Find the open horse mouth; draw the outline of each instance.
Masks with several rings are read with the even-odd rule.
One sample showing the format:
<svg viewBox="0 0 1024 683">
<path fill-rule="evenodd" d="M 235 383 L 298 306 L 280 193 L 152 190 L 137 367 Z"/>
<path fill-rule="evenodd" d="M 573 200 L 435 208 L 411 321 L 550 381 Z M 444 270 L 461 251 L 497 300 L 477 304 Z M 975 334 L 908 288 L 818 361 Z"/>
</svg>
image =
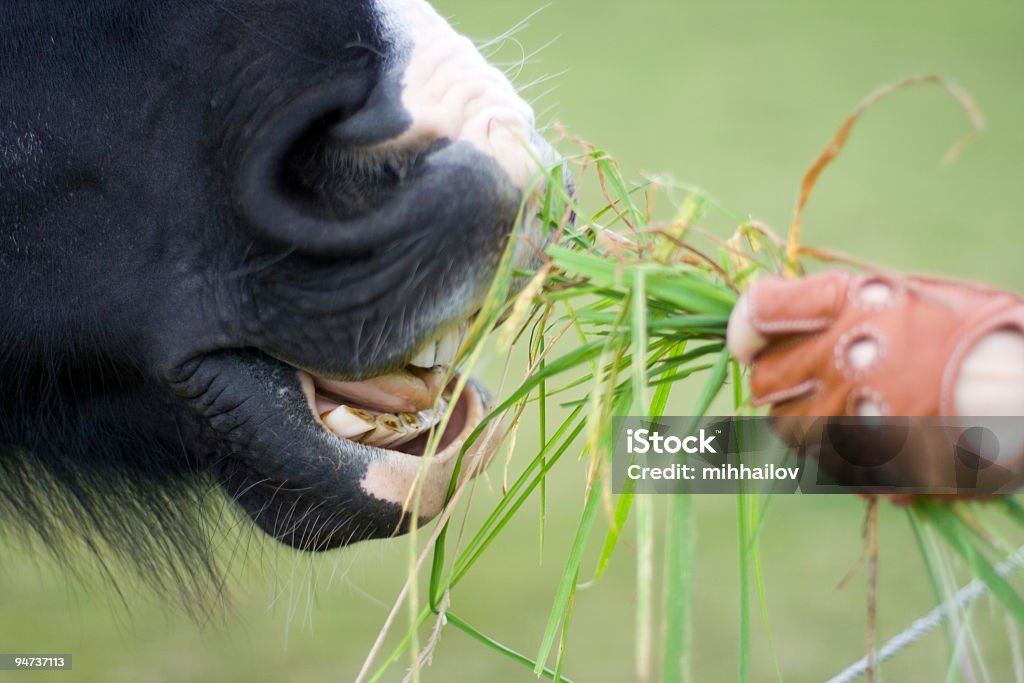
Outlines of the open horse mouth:
<svg viewBox="0 0 1024 683">
<path fill-rule="evenodd" d="M 470 383 L 454 406 L 450 405 L 457 378 L 453 373 L 457 355 L 465 340 L 469 325 L 467 321 L 423 344 L 404 368 L 359 381 L 337 381 L 301 371 L 300 380 L 314 415 L 328 430 L 338 437 L 374 447 L 422 457 L 427 447 L 429 433 L 438 427 L 450 409 L 452 415 L 439 442 L 438 453 L 452 446 L 458 446 L 475 425 L 468 419 L 477 416 L 476 404 L 481 403 L 480 396 Z"/>
<path fill-rule="evenodd" d="M 223 485 L 260 527 L 281 541 L 301 549 L 321 550 L 345 544 L 356 538 L 390 536 L 406 530 L 413 514 L 425 522 L 443 508 L 456 465 L 465 450 L 459 480 L 470 478 L 487 464 L 497 449 L 497 439 L 482 438 L 466 448 L 467 440 L 487 415 L 489 399 L 478 383 L 457 373 L 456 365 L 470 325 L 467 317 L 423 341 L 404 366 L 364 378 L 342 380 L 317 374 L 258 350 L 227 350 L 203 355 L 180 368 L 177 392 L 200 411 L 221 441 L 229 445 L 231 457 L 221 459 L 214 471 Z"/>
</svg>

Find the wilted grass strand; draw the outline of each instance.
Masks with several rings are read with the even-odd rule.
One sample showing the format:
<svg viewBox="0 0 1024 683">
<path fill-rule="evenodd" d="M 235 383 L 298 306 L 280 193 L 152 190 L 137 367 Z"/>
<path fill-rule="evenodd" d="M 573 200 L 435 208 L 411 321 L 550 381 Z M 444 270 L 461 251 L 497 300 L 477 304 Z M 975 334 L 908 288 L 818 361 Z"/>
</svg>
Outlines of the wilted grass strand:
<svg viewBox="0 0 1024 683">
<path fill-rule="evenodd" d="M 399 659 L 409 646 L 412 640 L 412 632 L 407 632 L 403 637 L 373 675 L 368 679 L 368 683 L 378 683 L 387 672 Z M 430 608 L 424 608 L 419 615 L 417 627 L 421 627 L 429 617 L 431 613 Z"/>
<path fill-rule="evenodd" d="M 647 683 L 651 677 L 653 650 L 653 631 L 654 543 L 654 501 L 652 495 L 642 495 L 637 498 L 634 508 L 635 512 L 637 540 L 635 590 L 635 613 L 636 625 L 634 633 L 635 647 L 636 680 L 640 683 Z"/>
</svg>

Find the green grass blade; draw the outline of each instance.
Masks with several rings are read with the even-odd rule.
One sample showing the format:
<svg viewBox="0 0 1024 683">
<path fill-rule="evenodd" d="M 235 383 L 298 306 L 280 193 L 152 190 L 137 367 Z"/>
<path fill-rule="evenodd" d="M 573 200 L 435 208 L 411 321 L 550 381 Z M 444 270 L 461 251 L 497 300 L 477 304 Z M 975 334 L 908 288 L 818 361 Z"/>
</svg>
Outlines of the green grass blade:
<svg viewBox="0 0 1024 683">
<path fill-rule="evenodd" d="M 576 584 L 584 550 L 597 516 L 601 496 L 599 481 L 594 481 L 588 491 L 581 520 L 571 547 L 565 568 L 554 599 L 553 605 L 537 656 L 534 673 L 539 675 L 550 653 L 561 623 L 567 612 L 569 599 Z"/>
<path fill-rule="evenodd" d="M 573 351 L 545 364 L 543 370 L 534 374 L 521 384 L 519 388 L 497 407 L 491 413 L 480 426 L 476 428 L 470 438 L 474 440 L 483 432 L 482 428 L 491 420 L 502 415 L 543 381 L 600 356 L 606 344 L 602 339 L 582 346 Z"/>
<path fill-rule="evenodd" d="M 736 296 L 729 288 L 717 286 L 685 270 L 645 267 L 648 271 L 646 278 L 649 295 L 685 312 L 709 315 L 728 316 L 735 304 Z M 558 246 L 551 246 L 546 250 L 555 265 L 570 273 L 591 279 L 591 283 L 613 290 L 620 290 L 624 282 L 629 282 L 638 266 L 622 265 L 596 254 L 582 252 Z"/>
<path fill-rule="evenodd" d="M 616 196 L 612 199 L 617 199 L 625 208 L 633 224 L 641 224 L 646 222 L 644 216 L 637 208 L 632 199 L 631 193 L 626 187 L 625 182 L 617 165 L 609 156 L 597 161 L 597 166 L 605 181 L 606 186 L 610 186 Z"/>
<path fill-rule="evenodd" d="M 750 622 L 750 607 L 749 544 L 750 530 L 748 526 L 748 494 L 740 493 L 736 495 L 737 507 L 737 519 L 739 551 L 738 555 L 739 595 L 738 658 L 737 656 L 738 678 L 739 683 L 747 683 L 749 678 Z"/>
<path fill-rule="evenodd" d="M 496 507 L 482 527 L 470 542 L 455 563 L 451 580 L 449 585 L 454 586 L 500 533 L 529 497 L 533 491 L 579 435 L 586 424 L 585 420 L 579 420 L 558 449 L 547 457 L 548 448 L 544 449 L 534 460 Z M 568 419 L 550 440 L 549 445 L 554 444 L 573 423 Z M 539 473 L 530 480 L 529 473 L 546 457 L 544 464 Z M 515 497 L 521 488 L 522 493 Z"/>
<path fill-rule="evenodd" d="M 634 480 L 626 480 L 624 487 L 624 492 L 618 496 L 611 525 L 606 535 L 599 557 L 595 572 L 589 583 L 594 583 L 602 576 L 615 549 L 618 541 L 635 501 L 635 496 L 632 492 L 637 484 Z"/>
<path fill-rule="evenodd" d="M 570 679 L 561 676 L 548 667 L 541 666 L 527 656 L 511 648 L 484 634 L 453 613 L 447 611 L 444 616 L 450 624 L 484 645 L 516 662 L 533 669 L 536 675 L 555 681 L 562 681 L 566 683 L 573 683 Z"/>
<path fill-rule="evenodd" d="M 725 383 L 731 357 L 729 351 L 726 349 L 721 351 L 710 372 L 708 379 L 695 404 L 693 411 L 694 417 L 705 416 L 715 398 L 721 390 Z"/>
<path fill-rule="evenodd" d="M 691 680 L 690 667 L 692 656 L 692 605 L 693 599 L 695 532 L 693 513 L 693 498 L 689 495 L 674 495 L 669 498 L 669 518 L 667 527 L 664 616 L 663 637 L 662 683 L 684 683 Z"/>
<path fill-rule="evenodd" d="M 453 571 L 458 568 L 472 550 L 485 540 L 488 533 L 499 520 L 507 507 L 515 501 L 515 496 L 530 480 L 531 473 L 548 456 L 550 451 L 569 429 L 582 410 L 582 406 L 572 412 L 538 455 L 531 461 L 502 498 L 455 563 Z M 445 558 L 445 544 L 448 528 L 446 523 L 435 545 L 430 583 L 430 599 L 432 609 L 437 609 L 443 593 L 441 587 Z M 583 427 L 582 420 L 573 434 L 564 444 L 558 455 L 563 452 Z M 551 468 L 546 462 L 544 467 Z M 559 457 L 554 457 L 555 462 Z"/>
<path fill-rule="evenodd" d="M 588 583 L 593 583 L 599 580 L 603 574 L 617 545 L 619 538 L 631 511 L 635 500 L 634 490 L 636 486 L 636 481 L 628 478 L 623 484 L 623 492 L 619 494 L 610 527 L 607 533 L 602 547 L 594 574 Z M 652 399 L 648 415 L 653 417 L 663 415 L 671 392 L 672 384 L 666 383 L 658 385 Z M 675 356 L 685 348 L 685 343 L 676 346 L 669 352 L 670 356 Z"/>
<path fill-rule="evenodd" d="M 567 649 L 569 626 L 572 613 L 575 602 L 576 589 L 578 584 L 574 581 L 570 594 L 566 614 L 564 618 L 559 645 L 558 655 L 555 668 L 555 672 L 554 683 L 558 683 L 563 680 L 561 673 L 563 669 L 564 659 Z"/>
<path fill-rule="evenodd" d="M 940 505 L 928 500 L 921 500 L 914 505 L 932 525 L 949 546 L 962 558 L 977 578 L 985 583 L 993 594 L 1003 605 L 1019 626 L 1024 627 L 1024 600 L 1005 579 L 999 575 L 992 564 L 972 541 L 972 532 L 966 526 L 961 519 Z"/>
<path fill-rule="evenodd" d="M 1010 519 L 1020 526 L 1024 527 L 1024 506 L 1015 498 L 1011 498 L 1003 498 L 1000 502 L 1004 511 Z"/>
<path fill-rule="evenodd" d="M 633 405 L 631 412 L 637 413 L 643 410 L 647 404 L 646 395 L 646 365 L 645 361 L 648 354 L 647 316 L 645 279 L 646 271 L 642 268 L 636 268 L 633 272 L 631 312 L 632 316 L 631 334 L 632 356 Z"/>
<path fill-rule="evenodd" d="M 754 533 L 751 537 L 749 546 L 754 567 L 754 578 L 763 630 L 765 634 L 765 642 L 770 655 L 777 683 L 783 683 L 783 677 L 781 667 L 774 644 L 768 613 L 767 599 L 760 553 L 756 538 L 757 532 L 761 527 L 760 520 L 761 515 L 759 513 L 753 523 Z M 752 515 L 757 510 L 756 506 L 751 506 Z"/>
<path fill-rule="evenodd" d="M 547 443 L 547 390 L 546 381 L 541 381 L 538 386 L 538 424 L 539 438 L 542 445 Z M 544 548 L 547 492 L 546 487 L 546 476 L 540 481 L 539 502 L 539 516 L 538 545 L 539 561 L 543 563 Z M 539 354 L 543 354 L 546 347 L 544 332 L 545 318 L 540 324 Z M 545 366 L 545 361 L 542 356 L 538 369 L 543 373 Z M 544 455 L 542 449 L 540 467 L 545 470 Z"/>
<path fill-rule="evenodd" d="M 931 587 L 935 596 L 937 603 L 943 603 L 947 597 L 944 591 L 934 559 L 926 544 L 921 525 L 918 520 L 918 514 L 911 508 L 907 508 L 906 515 L 908 520 Z M 951 619 L 945 619 L 944 624 L 948 647 L 951 651 L 954 645 L 955 637 L 951 627 Z"/>
</svg>

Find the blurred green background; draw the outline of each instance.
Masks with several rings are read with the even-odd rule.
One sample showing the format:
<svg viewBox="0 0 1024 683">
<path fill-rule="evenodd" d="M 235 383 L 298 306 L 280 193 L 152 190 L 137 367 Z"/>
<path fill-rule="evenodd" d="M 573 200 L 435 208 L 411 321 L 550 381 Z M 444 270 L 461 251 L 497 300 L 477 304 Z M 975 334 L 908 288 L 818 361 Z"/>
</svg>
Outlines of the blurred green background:
<svg viewBox="0 0 1024 683">
<path fill-rule="evenodd" d="M 555 121 L 616 155 L 629 176 L 661 172 L 702 186 L 734 211 L 755 216 L 785 231 L 801 175 L 852 107 L 872 89 L 909 74 L 936 72 L 956 79 L 973 93 L 988 119 L 987 131 L 950 167 L 939 167 L 945 148 L 968 130 L 965 115 L 937 87 L 905 92 L 868 112 L 840 161 L 827 171 L 805 214 L 805 243 L 837 249 L 887 266 L 978 279 L 1024 291 L 1020 206 L 1024 176 L 1024 3 L 1002 1 L 779 1 L 554 0 L 515 37 L 527 54 L 551 42 L 516 78 L 523 85 L 554 72 L 558 77 L 528 90 L 545 122 Z M 100 581 L 71 582 L 48 562 L 32 559 L 19 549 L 0 544 L 0 652 L 55 651 L 74 653 L 74 672 L 0 674 L 0 680 L 125 683 L 352 681 L 405 578 L 406 542 L 374 542 L 313 559 L 284 552 L 247 536 L 248 553 L 231 561 L 233 605 L 213 623 L 201 626 L 127 582 L 128 611 Z M 786 681 L 821 681 L 863 654 L 866 603 L 862 568 L 842 589 L 836 587 L 862 556 L 860 500 L 838 497 L 775 499 L 762 538 L 767 606 L 776 650 Z M 535 653 L 581 506 L 583 467 L 568 457 L 551 478 L 544 562 L 538 553 L 538 506 L 526 508 L 455 595 L 453 606 L 463 617 L 508 645 Z M 734 680 L 737 631 L 735 503 L 725 496 L 698 500 L 694 670 L 698 681 Z M 566 673 L 578 681 L 632 681 L 634 554 L 628 537 L 603 580 L 577 595 Z M 932 597 L 902 511 L 886 506 L 882 514 L 880 637 L 889 637 L 932 606 Z M 425 681 L 528 681 L 532 675 L 451 629 L 445 631 Z M 464 32 L 481 41 L 497 36 L 539 7 L 538 3 L 440 0 L 435 5 Z M 942 681 L 947 652 L 942 636 L 933 634 L 883 669 L 885 681 Z M 975 612 L 974 629 L 994 682 L 1012 679 L 1011 655 L 1003 616 L 983 603 Z M 501 465 L 497 463 L 474 495 L 470 526 L 501 494 Z M 766 645 L 755 615 L 752 681 L 774 680 Z M 495 59 L 515 60 L 520 46 L 506 42 Z M 527 420 L 519 457 L 529 454 L 532 428 Z M 481 374 L 493 380 L 502 364 L 494 357 Z M 669 411 L 684 414 L 688 404 L 681 393 Z M 386 680 L 402 680 L 404 662 Z M 598 197 L 590 193 L 583 205 L 597 208 Z"/>
</svg>

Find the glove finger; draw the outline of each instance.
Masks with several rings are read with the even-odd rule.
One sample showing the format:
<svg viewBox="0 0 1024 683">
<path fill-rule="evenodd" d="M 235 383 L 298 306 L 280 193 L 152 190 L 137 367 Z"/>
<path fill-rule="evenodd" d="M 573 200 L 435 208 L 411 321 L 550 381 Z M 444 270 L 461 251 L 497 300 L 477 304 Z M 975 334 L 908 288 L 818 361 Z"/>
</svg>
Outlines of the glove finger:
<svg viewBox="0 0 1024 683">
<path fill-rule="evenodd" d="M 823 385 L 820 375 L 821 367 L 831 360 L 827 353 L 828 349 L 820 344 L 816 344 L 815 335 L 805 335 L 774 342 L 763 349 L 757 356 L 753 364 L 750 381 L 751 394 L 754 406 L 773 405 L 803 398 L 820 391 Z"/>
<path fill-rule="evenodd" d="M 731 354 L 744 365 L 750 365 L 757 354 L 768 345 L 770 340 L 758 332 L 755 328 L 749 312 L 749 295 L 744 295 L 739 299 L 730 316 L 727 331 L 727 345 Z"/>
<path fill-rule="evenodd" d="M 754 330 L 766 337 L 774 337 L 819 332 L 827 328 L 836 318 L 845 302 L 850 276 L 844 271 L 832 270 L 808 278 L 798 279 L 770 276 L 759 280 L 747 293 L 747 313 Z"/>
</svg>

